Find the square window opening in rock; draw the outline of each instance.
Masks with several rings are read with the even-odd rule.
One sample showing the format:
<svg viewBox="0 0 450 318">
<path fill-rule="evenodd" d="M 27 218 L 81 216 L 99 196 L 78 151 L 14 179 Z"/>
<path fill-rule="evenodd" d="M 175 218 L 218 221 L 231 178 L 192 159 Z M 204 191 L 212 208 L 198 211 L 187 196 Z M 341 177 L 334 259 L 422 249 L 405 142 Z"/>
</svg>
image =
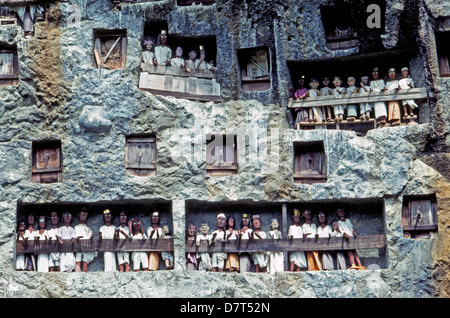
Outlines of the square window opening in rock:
<svg viewBox="0 0 450 318">
<path fill-rule="evenodd" d="M 201 4 L 204 6 L 206 5 L 207 6 L 211 5 L 215 3 L 215 0 L 177 0 L 177 5 L 180 6 L 188 6 L 194 4 L 198 5 Z"/>
<path fill-rule="evenodd" d="M 156 160 L 157 156 L 156 143 L 156 136 L 152 134 L 150 135 L 131 135 L 126 138 L 125 165 L 127 175 L 140 176 L 156 176 Z"/>
<path fill-rule="evenodd" d="M 200 226 L 205 223 L 209 229 L 207 234 L 211 235 L 217 228 L 217 216 L 223 212 L 227 221 L 230 216 L 234 219 L 233 233 L 239 231 L 242 227 L 242 220 L 245 213 L 250 219 L 250 229 L 254 229 L 251 221 L 253 215 L 260 215 L 261 229 L 265 234 L 266 240 L 259 245 L 260 250 L 268 252 L 289 250 L 288 252 L 281 252 L 284 258 L 283 271 L 289 271 L 289 254 L 291 250 L 287 247 L 297 244 L 308 250 L 304 244 L 316 244 L 318 249 L 334 253 L 342 246 L 343 242 L 339 242 L 339 238 L 332 237 L 333 243 L 328 240 L 321 242 L 314 240 L 315 243 L 309 242 L 282 242 L 288 239 L 289 228 L 293 223 L 293 209 L 300 209 L 301 215 L 306 208 L 311 212 L 311 221 L 319 228 L 318 215 L 320 211 L 324 212 L 326 225 L 331 227 L 334 221 L 337 221 L 336 211 L 339 207 L 344 209 L 347 217 L 352 223 L 361 243 L 358 249 L 359 256 L 364 266 L 369 269 L 386 268 L 387 259 L 386 254 L 386 240 L 384 222 L 384 201 L 379 199 L 359 199 L 355 200 L 337 200 L 289 202 L 285 203 L 276 202 L 244 200 L 212 202 L 192 200 L 186 201 L 186 239 L 188 239 L 187 228 L 193 225 L 198 237 L 200 233 Z M 220 244 L 221 248 L 234 248 L 234 252 L 244 252 L 256 241 L 244 241 L 250 243 L 234 244 L 237 236 L 230 236 L 228 243 Z M 282 239 L 272 240 L 272 227 L 271 223 L 275 218 Z M 346 250 L 342 250 L 346 263 L 346 269 L 350 266 Z M 193 243 L 186 240 L 187 249 L 195 249 Z M 338 269 L 337 265 L 336 254 L 333 255 L 333 268 Z M 300 226 L 306 222 L 302 214 L 300 220 Z M 252 263 L 250 271 L 255 272 L 255 267 Z"/>
<path fill-rule="evenodd" d="M 32 143 L 32 183 L 49 183 L 62 182 L 62 163 L 63 159 L 60 140 L 47 140 L 43 141 L 36 141 Z"/>
<path fill-rule="evenodd" d="M 238 49 L 237 51 L 238 61 L 240 69 L 241 79 L 241 86 L 244 91 L 264 91 L 271 88 L 271 62 L 270 51 L 268 47 L 253 47 L 255 48 Z"/>
<path fill-rule="evenodd" d="M 353 7 L 349 4 L 341 4 L 337 5 L 324 6 L 320 8 L 323 23 L 326 36 L 327 46 L 329 50 L 347 49 L 359 46 L 358 36 L 354 22 L 354 16 Z"/>
<path fill-rule="evenodd" d="M 206 137 L 206 165 L 207 175 L 212 176 L 225 176 L 237 173 L 238 169 L 237 139 L 237 135 L 227 134 L 222 135 L 220 134 L 208 134 Z"/>
<path fill-rule="evenodd" d="M 153 94 L 203 101 L 222 101 L 220 83 L 216 81 L 219 70 L 216 65 L 217 61 L 217 45 L 215 36 L 187 36 L 180 34 L 172 34 L 167 32 L 167 22 L 146 22 L 144 30 L 144 36 L 142 46 L 142 56 L 141 71 L 139 83 L 139 88 L 145 90 L 149 91 Z M 164 46 L 159 45 L 160 32 L 166 29 L 167 41 Z"/>
<path fill-rule="evenodd" d="M 127 42 L 127 37 L 126 30 L 122 29 L 109 30 L 99 29 L 94 29 L 94 66 L 97 68 L 103 68 L 112 70 L 115 69 L 122 69 L 126 68 Z"/>
<path fill-rule="evenodd" d="M 355 87 L 359 89 L 361 86 L 361 78 L 366 75 L 370 81 L 373 80 L 372 74 L 374 66 L 379 68 L 379 79 L 383 79 L 385 83 L 389 81 L 388 72 L 389 68 L 395 68 L 398 81 L 402 78 L 401 70 L 404 66 L 409 68 L 409 76 L 413 80 L 415 88 L 420 88 L 425 91 L 425 94 L 420 93 L 420 99 L 414 99 L 415 103 L 420 107 L 413 109 L 419 123 L 425 123 L 429 121 L 429 107 L 423 65 L 420 63 L 421 57 L 418 50 L 414 48 L 405 48 L 374 53 L 353 55 L 328 59 L 295 61 L 288 61 L 287 63 L 290 74 L 292 87 L 295 92 L 299 87 L 299 79 L 304 76 L 305 87 L 310 89 L 311 78 L 317 79 L 319 83 L 318 91 L 324 87 L 323 82 L 324 77 L 329 79 L 329 83 L 328 87 L 331 89 L 335 88 L 333 81 L 334 76 L 339 76 L 342 82 L 341 87 L 346 88 L 350 85 L 348 83 L 349 76 L 355 79 Z M 358 117 L 356 121 L 350 122 L 346 122 L 339 127 L 341 129 L 349 129 L 355 131 L 362 136 L 375 127 L 375 115 L 373 105 L 369 115 L 370 119 L 364 121 L 358 120 L 360 115 L 360 107 L 359 103 L 355 103 Z M 322 124 L 328 129 L 337 129 L 337 125 L 334 122 Z M 296 118 L 295 108 L 300 107 L 295 105 L 291 110 L 293 118 Z M 333 106 L 330 105 L 333 119 L 335 116 Z M 347 118 L 348 108 L 344 112 L 344 120 Z M 330 95 L 330 100 L 335 100 L 334 95 Z M 320 96 L 319 100 L 324 100 L 325 98 Z M 401 107 L 402 117 L 403 119 L 403 107 Z M 402 119 L 402 123 L 407 123 Z M 385 102 L 387 108 L 388 102 Z"/>
<path fill-rule="evenodd" d="M 439 63 L 439 68 L 440 76 L 443 77 L 450 77 L 450 65 L 449 61 L 450 53 L 450 49 L 448 44 L 450 40 L 450 31 L 446 31 L 448 32 L 437 32 L 435 33 L 436 41 L 437 52 Z"/>
<path fill-rule="evenodd" d="M 18 254 L 14 253 L 14 269 L 23 271 L 24 251 L 38 254 L 57 251 L 78 252 L 82 251 L 98 253 L 88 265 L 87 272 L 104 272 L 104 252 L 111 251 L 115 253 L 122 251 L 130 253 L 130 272 L 134 265 L 131 253 L 136 246 L 147 253 L 155 248 L 161 248 L 161 251 L 170 252 L 174 256 L 173 239 L 163 240 L 154 234 L 152 240 L 139 241 L 131 240 L 125 240 L 123 235 L 120 236 L 120 241 L 114 240 L 104 233 L 102 241 L 99 237 L 99 232 L 105 224 L 104 217 L 104 211 L 108 209 L 112 217 L 112 224 L 116 229 L 120 227 L 119 217 L 122 211 L 126 213 L 128 221 L 140 220 L 145 234 L 152 233 L 151 215 L 155 212 L 159 212 L 159 227 L 167 226 L 169 231 L 167 235 L 173 237 L 173 226 L 172 201 L 160 199 L 151 199 L 149 200 L 129 200 L 85 202 L 32 203 L 19 201 L 17 205 L 16 223 L 23 222 L 28 227 L 29 214 L 33 216 L 32 227 L 38 231 L 38 222 L 40 215 L 45 218 L 47 232 L 52 228 L 52 212 L 56 212 L 58 219 L 55 219 L 58 227 L 62 227 L 64 223 L 62 216 L 64 212 L 70 212 L 72 216 L 71 227 L 75 228 L 80 222 L 78 214 L 83 207 L 88 212 L 86 224 L 94 234 L 92 240 L 77 241 L 72 245 L 68 242 L 64 241 L 63 245 L 58 245 L 55 239 L 45 241 L 24 243 L 16 241 L 14 249 Z M 167 268 L 164 259 L 160 256 L 158 270 L 172 269 L 171 266 Z M 33 262 L 35 266 L 32 270 L 45 271 L 45 268 L 39 269 L 39 263 L 36 255 Z M 128 234 L 128 225 L 122 230 Z M 119 271 L 119 265 L 116 261 L 115 268 Z M 19 231 L 18 226 L 15 233 L 16 237 Z"/>
<path fill-rule="evenodd" d="M 438 228 L 437 217 L 437 213 L 436 194 L 431 195 L 407 196 L 403 196 L 402 217 L 402 224 L 404 236 L 409 238 L 422 237 L 429 237 L 431 232 L 437 232 Z"/>
<path fill-rule="evenodd" d="M 314 183 L 323 183 L 327 181 L 327 164 L 325 151 L 323 142 L 294 142 L 294 172 L 293 174 L 295 183 L 311 184 Z"/>
<path fill-rule="evenodd" d="M 0 86 L 8 86 L 17 85 L 19 78 L 19 72 L 17 52 L 17 48 L 12 46 L 0 45 Z"/>
</svg>

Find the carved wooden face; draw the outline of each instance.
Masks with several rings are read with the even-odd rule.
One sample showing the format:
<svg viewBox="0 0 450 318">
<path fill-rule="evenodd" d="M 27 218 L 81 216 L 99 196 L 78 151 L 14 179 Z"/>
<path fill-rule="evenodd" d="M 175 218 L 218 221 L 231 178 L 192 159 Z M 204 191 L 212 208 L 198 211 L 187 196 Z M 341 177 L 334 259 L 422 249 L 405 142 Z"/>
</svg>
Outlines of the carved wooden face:
<svg viewBox="0 0 450 318">
<path fill-rule="evenodd" d="M 25 221 L 20 221 L 19 224 L 19 231 L 25 231 L 26 225 Z"/>
<path fill-rule="evenodd" d="M 191 237 L 195 236 L 196 229 L 194 225 L 189 225 L 189 227 L 187 229 L 187 234 L 190 238 Z"/>
<path fill-rule="evenodd" d="M 27 218 L 28 225 L 34 225 L 35 221 L 35 219 L 34 215 L 30 214 L 29 214 Z"/>
<path fill-rule="evenodd" d="M 136 218 L 134 220 L 133 218 L 132 225 L 134 233 L 139 233 L 140 231 L 140 220 Z"/>
<path fill-rule="evenodd" d="M 166 44 L 167 42 L 167 35 L 165 34 L 161 34 L 160 37 L 160 43 L 162 44 Z"/>
<path fill-rule="evenodd" d="M 272 230 L 275 230 L 279 228 L 279 224 L 278 220 L 272 220 L 271 225 Z"/>
<path fill-rule="evenodd" d="M 242 218 L 241 224 L 242 222 L 242 226 L 249 226 L 250 222 L 250 218 L 246 217 L 247 218 Z"/>
<path fill-rule="evenodd" d="M 338 209 L 336 212 L 336 213 L 340 219 L 341 219 L 345 217 L 345 213 L 343 209 Z"/>
<path fill-rule="evenodd" d="M 392 69 L 390 69 L 388 73 L 389 78 L 390 80 L 394 80 L 396 77 L 396 71 Z"/>
<path fill-rule="evenodd" d="M 328 86 L 329 84 L 329 78 L 324 78 L 322 82 L 322 83 L 324 86 Z"/>
<path fill-rule="evenodd" d="M 65 224 L 70 224 L 72 220 L 72 216 L 71 213 L 64 213 L 63 218 Z"/>
<path fill-rule="evenodd" d="M 308 220 L 312 219 L 311 218 L 311 212 L 308 210 L 304 210 L 303 213 L 304 218 Z"/>
<path fill-rule="evenodd" d="M 374 68 L 372 74 L 372 75 L 374 79 L 378 79 L 379 75 L 378 70 L 379 72 L 378 68 Z"/>
<path fill-rule="evenodd" d="M 340 78 L 339 77 L 335 77 L 333 80 L 333 84 L 336 86 L 340 86 L 342 82 Z"/>
<path fill-rule="evenodd" d="M 51 224 L 54 225 L 58 225 L 59 221 L 59 217 L 57 212 L 51 212 L 50 221 L 51 219 Z"/>
<path fill-rule="evenodd" d="M 305 83 L 303 78 L 300 78 L 298 82 L 300 87 L 304 87 L 304 83 Z"/>
<path fill-rule="evenodd" d="M 347 82 L 347 83 L 349 86 L 353 86 L 355 83 L 355 79 L 353 78 L 349 78 Z"/>
<path fill-rule="evenodd" d="M 205 224 L 201 226 L 200 229 L 201 233 L 206 235 L 207 233 L 208 235 L 209 227 L 209 226 Z"/>
<path fill-rule="evenodd" d="M 189 57 L 191 60 L 195 60 L 197 56 L 197 54 L 195 50 L 191 50 L 189 53 Z"/>
<path fill-rule="evenodd" d="M 88 216 L 88 212 L 83 210 L 84 211 L 80 211 L 78 217 L 79 215 L 79 221 L 82 223 L 87 221 Z"/>
<path fill-rule="evenodd" d="M 176 57 L 182 57 L 183 55 L 183 49 L 181 47 L 177 47 L 175 53 L 176 53 Z"/>
<path fill-rule="evenodd" d="M 319 87 L 319 82 L 317 81 L 311 81 L 310 84 L 309 84 L 312 89 L 317 89 L 318 85 Z"/>
<path fill-rule="evenodd" d="M 406 68 L 405 70 L 402 70 L 401 73 L 403 77 L 403 78 L 407 78 L 409 74 L 409 72 Z"/>
<path fill-rule="evenodd" d="M 103 215 L 104 223 L 107 224 L 111 224 L 111 222 L 112 218 L 111 213 L 106 213 Z"/>
<path fill-rule="evenodd" d="M 252 221 L 253 227 L 256 230 L 260 229 L 261 225 L 261 221 L 259 217 L 253 217 Z"/>
<path fill-rule="evenodd" d="M 38 221 L 38 225 L 40 229 L 45 229 L 46 225 L 46 221 L 45 216 L 39 216 Z"/>
<path fill-rule="evenodd" d="M 151 217 L 151 221 L 152 225 L 155 224 L 159 224 L 159 214 L 155 213 L 153 213 Z"/>
</svg>

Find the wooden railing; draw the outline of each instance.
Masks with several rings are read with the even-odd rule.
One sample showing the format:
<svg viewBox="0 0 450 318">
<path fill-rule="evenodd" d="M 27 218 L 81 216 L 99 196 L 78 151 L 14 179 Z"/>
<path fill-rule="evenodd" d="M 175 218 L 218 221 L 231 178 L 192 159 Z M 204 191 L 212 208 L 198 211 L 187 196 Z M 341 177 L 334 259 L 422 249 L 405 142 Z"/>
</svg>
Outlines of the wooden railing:
<svg viewBox="0 0 450 318">
<path fill-rule="evenodd" d="M 342 250 L 386 248 L 386 235 L 367 235 L 365 236 L 359 236 L 350 239 L 333 237 L 329 238 L 316 238 L 294 239 L 265 239 L 243 240 L 232 240 L 210 244 L 202 240 L 198 247 L 193 240 L 186 242 L 186 252 L 190 253 L 199 252 L 197 253 L 208 252 L 212 253 L 217 252 L 252 252 L 275 251 L 283 252 L 300 251 L 327 251 Z"/>
<path fill-rule="evenodd" d="M 16 241 L 16 253 L 39 253 L 62 252 L 121 252 L 144 251 L 173 251 L 174 248 L 173 239 L 163 238 L 158 239 L 152 239 L 138 240 L 126 239 L 122 240 L 106 239 L 76 240 L 72 243 L 70 240 L 63 240 L 62 245 L 56 240 L 23 240 Z"/>
<path fill-rule="evenodd" d="M 385 102 L 398 100 L 421 99 L 427 99 L 427 93 L 426 88 L 422 87 L 423 88 L 412 88 L 408 90 L 383 91 L 381 92 L 371 92 L 354 94 L 350 96 L 346 94 L 339 95 L 336 97 L 333 95 L 313 97 L 307 97 L 301 100 L 296 100 L 290 97 L 288 104 L 288 108 L 302 108 L 317 107 L 341 105 L 366 103 Z"/>
<path fill-rule="evenodd" d="M 379 92 L 371 92 L 354 94 L 350 96 L 346 94 L 336 96 L 332 95 L 313 97 L 308 97 L 302 100 L 290 98 L 288 101 L 288 108 L 293 109 L 300 108 L 323 107 L 327 106 L 332 107 L 338 105 L 346 105 L 350 104 L 357 105 L 357 109 L 359 109 L 359 104 L 364 103 L 383 102 L 409 100 L 420 100 L 428 98 L 426 88 L 422 87 L 420 88 L 413 88 L 406 90 L 385 91 Z M 372 123 L 376 128 L 375 119 L 372 118 L 368 120 L 363 120 L 357 119 L 353 121 L 349 121 L 345 120 L 342 122 L 337 123 L 333 121 L 331 122 L 300 122 L 299 126 L 321 126 L 351 124 Z M 418 119 L 416 115 L 408 120 L 413 120 Z M 374 110 L 372 106 L 372 113 Z"/>
</svg>

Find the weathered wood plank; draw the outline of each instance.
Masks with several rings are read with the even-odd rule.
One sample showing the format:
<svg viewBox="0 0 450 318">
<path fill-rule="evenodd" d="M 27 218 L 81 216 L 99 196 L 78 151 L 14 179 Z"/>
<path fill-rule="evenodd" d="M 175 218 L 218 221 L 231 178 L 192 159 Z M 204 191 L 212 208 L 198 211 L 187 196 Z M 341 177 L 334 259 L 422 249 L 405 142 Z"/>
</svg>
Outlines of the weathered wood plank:
<svg viewBox="0 0 450 318">
<path fill-rule="evenodd" d="M 88 240 L 77 240 L 73 243 L 69 240 L 63 240 L 62 244 L 55 240 L 31 241 L 16 241 L 16 253 L 39 253 L 62 252 L 103 252 L 108 251 L 115 252 L 138 251 L 173 251 L 174 249 L 173 239 L 162 238 L 160 239 L 156 239 L 134 240 L 130 239 L 120 240 L 106 239 L 100 240 L 96 239 Z"/>
<path fill-rule="evenodd" d="M 330 106 L 346 104 L 372 103 L 375 102 L 385 102 L 398 100 L 417 99 L 427 99 L 427 92 L 425 86 L 420 88 L 412 88 L 408 90 L 387 91 L 376 93 L 378 92 L 362 93 L 350 97 L 347 95 L 339 95 L 337 98 L 333 95 L 328 96 L 308 97 L 302 100 L 296 100 L 290 97 L 288 104 L 288 108 L 297 108 L 301 107 L 304 108 L 313 107 Z"/>
<path fill-rule="evenodd" d="M 171 75 L 181 77 L 193 77 L 211 79 L 216 78 L 217 74 L 209 70 L 192 70 L 189 72 L 178 66 L 153 65 L 148 63 L 142 62 L 141 65 L 141 72 L 148 72 L 149 74 L 162 75 Z"/>
<path fill-rule="evenodd" d="M 341 250 L 363 249 L 382 248 L 386 247 L 386 235 L 368 235 L 359 237 L 348 240 L 344 238 L 321 238 L 291 239 L 293 240 L 285 239 L 276 240 L 268 239 L 246 240 L 237 240 L 209 245 L 205 242 L 201 242 L 200 246 L 196 246 L 194 241 L 188 241 L 186 244 L 186 252 L 190 253 L 199 252 L 197 253 L 208 252 L 247 252 L 278 251 L 286 252 L 295 251 L 318 251 Z"/>
</svg>

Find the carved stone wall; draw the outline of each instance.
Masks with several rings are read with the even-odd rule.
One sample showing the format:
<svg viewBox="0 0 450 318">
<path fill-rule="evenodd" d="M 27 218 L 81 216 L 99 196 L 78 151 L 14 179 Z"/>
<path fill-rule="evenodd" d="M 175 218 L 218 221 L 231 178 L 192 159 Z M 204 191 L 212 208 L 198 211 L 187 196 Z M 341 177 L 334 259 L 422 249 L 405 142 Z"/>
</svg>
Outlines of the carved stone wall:
<svg viewBox="0 0 450 318">
<path fill-rule="evenodd" d="M 123 5 L 120 12 L 113 12 L 111 1 L 70 1 L 55 2 L 47 12 L 47 21 L 35 24 L 35 37 L 23 38 L 21 26 L 0 27 L 0 43 L 16 45 L 20 68 L 18 85 L 0 87 L 0 283 L 0 297 L 192 297 L 319 297 L 449 297 L 450 196 L 449 179 L 449 103 L 450 80 L 440 77 L 434 46 L 434 20 L 447 13 L 438 1 L 386 1 L 386 27 L 381 30 L 373 30 L 370 36 L 378 39 L 376 47 L 362 46 L 363 53 L 356 49 L 332 51 L 327 48 L 319 8 L 331 2 L 326 0 L 296 1 L 217 1 L 214 5 L 177 7 L 175 0 L 168 0 Z M 363 232 L 375 222 L 387 238 L 385 263 L 378 269 L 362 271 L 299 272 L 232 274 L 191 271 L 184 269 L 185 231 L 187 221 L 204 222 L 185 214 L 191 200 L 214 202 L 255 203 L 253 214 L 264 201 L 302 208 L 302 204 L 345 204 L 369 201 L 382 202 L 383 209 L 365 219 L 354 210 L 356 228 Z M 158 200 L 170 200 L 172 228 L 175 252 L 175 269 L 153 272 L 103 273 L 99 262 L 94 266 L 97 271 L 85 273 L 53 273 L 19 272 L 14 270 L 16 221 L 24 205 L 90 203 L 97 206 Z M 363 138 L 345 130 L 294 130 L 286 107 L 292 80 L 287 61 L 310 61 L 390 49 L 415 44 L 420 55 L 413 62 L 423 73 L 425 85 L 429 94 L 427 119 L 419 125 L 370 130 Z M 223 90 L 223 102 L 200 102 L 154 95 L 138 89 L 144 27 L 146 21 L 167 21 L 169 35 L 190 36 L 195 40 L 214 35 L 217 41 L 218 80 Z M 401 211 L 404 196 L 436 194 L 439 230 L 426 239 L 405 238 L 402 229 Z M 272 70 L 271 90 L 247 93 L 241 89 L 236 49 L 265 46 L 270 50 Z M 293 183 L 293 142 L 323 142 L 327 160 L 327 182 L 310 185 Z M 239 169 L 237 174 L 223 177 L 207 177 L 205 158 L 207 133 L 234 134 L 238 136 Z M 46 139 L 61 139 L 63 158 L 62 183 L 40 184 L 31 182 L 31 142 Z M 124 167 L 126 135 L 155 133 L 157 146 L 157 176 L 141 177 L 127 175 Z M 94 29 L 127 29 L 126 69 L 110 70 L 94 68 Z M 216 210 L 204 219 L 213 229 Z M 79 8 L 81 17 L 73 20 L 74 8 Z M 93 223 L 102 223 L 98 213 Z M 418 23 L 405 25 L 405 20 Z"/>
</svg>

